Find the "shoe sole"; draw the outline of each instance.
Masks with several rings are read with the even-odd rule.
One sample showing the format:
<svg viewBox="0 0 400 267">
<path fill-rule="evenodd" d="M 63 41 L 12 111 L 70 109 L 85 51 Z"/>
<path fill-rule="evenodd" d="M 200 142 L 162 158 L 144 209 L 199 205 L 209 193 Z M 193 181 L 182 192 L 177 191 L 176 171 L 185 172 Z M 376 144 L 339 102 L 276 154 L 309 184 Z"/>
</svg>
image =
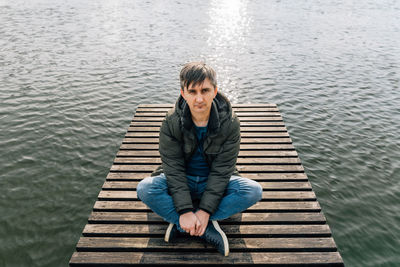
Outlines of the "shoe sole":
<svg viewBox="0 0 400 267">
<path fill-rule="evenodd" d="M 225 248 L 224 252 L 224 256 L 228 256 L 229 254 L 229 245 L 227 237 L 220 227 L 217 221 L 212 221 L 212 223 L 214 227 L 221 236 L 222 236 L 224 244 L 224 248 Z"/>
<path fill-rule="evenodd" d="M 175 224 L 170 223 L 166 231 L 165 236 L 164 238 L 165 242 L 169 242 L 171 232 L 174 225 Z"/>
</svg>

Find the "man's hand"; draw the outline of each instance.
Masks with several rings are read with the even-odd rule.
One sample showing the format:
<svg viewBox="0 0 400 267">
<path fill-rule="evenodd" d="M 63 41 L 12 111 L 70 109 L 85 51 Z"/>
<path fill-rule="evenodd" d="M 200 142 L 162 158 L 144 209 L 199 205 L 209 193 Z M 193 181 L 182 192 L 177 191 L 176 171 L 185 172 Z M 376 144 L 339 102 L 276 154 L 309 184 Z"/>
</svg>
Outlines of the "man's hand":
<svg viewBox="0 0 400 267">
<path fill-rule="evenodd" d="M 197 227 L 199 229 L 201 224 L 197 217 L 193 212 L 188 212 L 181 215 L 180 214 L 179 221 L 180 227 L 192 236 L 195 235 Z"/>
<path fill-rule="evenodd" d="M 196 211 L 195 215 L 199 221 L 200 223 L 200 227 L 197 227 L 196 230 L 195 235 L 198 236 L 202 236 L 204 233 L 208 224 L 209 218 L 210 216 L 211 215 L 203 210 L 199 209 L 200 210 Z"/>
</svg>

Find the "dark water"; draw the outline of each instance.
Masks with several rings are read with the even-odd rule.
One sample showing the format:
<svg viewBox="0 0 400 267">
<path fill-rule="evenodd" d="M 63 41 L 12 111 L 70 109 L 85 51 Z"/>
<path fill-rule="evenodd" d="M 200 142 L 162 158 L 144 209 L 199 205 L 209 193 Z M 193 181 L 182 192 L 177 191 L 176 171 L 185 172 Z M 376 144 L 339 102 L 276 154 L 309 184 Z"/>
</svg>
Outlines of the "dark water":
<svg viewBox="0 0 400 267">
<path fill-rule="evenodd" d="M 0 0 L 0 229 L 0 266 L 66 266 L 79 238 L 137 105 L 141 103 L 173 103 L 179 92 L 178 74 L 182 64 L 192 60 L 205 60 L 217 69 L 220 88 L 236 103 L 277 103 L 331 228 L 339 250 L 347 266 L 395 266 L 400 264 L 400 124 L 400 1 L 305 1 L 246 1 L 242 0 L 208 1 L 78 1 L 46 0 L 40 1 Z"/>
</svg>

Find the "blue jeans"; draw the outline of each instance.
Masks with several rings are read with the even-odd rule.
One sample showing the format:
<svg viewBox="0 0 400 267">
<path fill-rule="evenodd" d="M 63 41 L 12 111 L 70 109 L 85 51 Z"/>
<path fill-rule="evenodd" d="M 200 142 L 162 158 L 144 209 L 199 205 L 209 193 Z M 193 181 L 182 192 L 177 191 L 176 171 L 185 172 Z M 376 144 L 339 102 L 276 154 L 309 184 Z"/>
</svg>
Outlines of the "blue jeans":
<svg viewBox="0 0 400 267">
<path fill-rule="evenodd" d="M 250 179 L 238 176 L 232 176 L 228 184 L 223 197 L 219 205 L 214 213 L 210 215 L 210 220 L 222 220 L 228 218 L 234 214 L 245 210 L 257 202 L 262 198 L 262 188 L 259 183 Z M 176 210 L 173 201 L 172 196 L 168 194 L 168 189 L 166 177 L 163 173 L 158 176 L 148 177 L 142 180 L 137 187 L 137 194 L 139 199 L 143 202 L 153 211 L 160 216 L 166 221 L 177 225 L 179 231 L 184 232 L 184 231 L 179 224 L 179 214 Z M 207 177 L 191 176 L 187 175 L 187 182 L 191 193 L 192 201 L 196 200 L 200 200 L 202 195 L 206 188 L 207 184 Z"/>
</svg>

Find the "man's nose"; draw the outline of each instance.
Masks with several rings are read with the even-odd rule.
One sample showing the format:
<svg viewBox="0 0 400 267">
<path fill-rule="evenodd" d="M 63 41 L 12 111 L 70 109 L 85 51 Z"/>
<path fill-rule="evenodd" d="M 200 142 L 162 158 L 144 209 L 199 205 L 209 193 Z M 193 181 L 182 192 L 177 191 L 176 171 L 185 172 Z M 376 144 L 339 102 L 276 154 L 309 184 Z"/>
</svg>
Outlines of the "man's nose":
<svg viewBox="0 0 400 267">
<path fill-rule="evenodd" d="M 196 97 L 196 102 L 202 102 L 203 100 L 203 96 L 201 94 L 197 94 Z"/>
</svg>

